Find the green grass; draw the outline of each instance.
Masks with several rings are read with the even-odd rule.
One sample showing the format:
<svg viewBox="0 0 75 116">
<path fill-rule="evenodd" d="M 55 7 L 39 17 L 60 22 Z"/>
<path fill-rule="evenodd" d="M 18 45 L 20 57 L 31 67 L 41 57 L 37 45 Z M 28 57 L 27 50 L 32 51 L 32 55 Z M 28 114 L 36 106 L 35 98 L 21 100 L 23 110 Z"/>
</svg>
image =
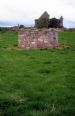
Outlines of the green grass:
<svg viewBox="0 0 75 116">
<path fill-rule="evenodd" d="M 17 37 L 18 37 L 17 33 L 12 33 L 8 32 L 10 33 L 0 33 L 0 48 L 4 48 L 13 47 L 17 45 Z"/>
<path fill-rule="evenodd" d="M 60 43 L 63 43 L 69 45 L 69 48 L 61 49 L 40 50 L 22 50 L 14 49 L 13 47 L 17 45 L 17 33 L 0 33 L 0 116 L 75 116 L 75 33 L 73 32 L 60 32 L 59 35 L 60 40 L 59 38 Z M 11 48 L 12 49 L 7 49 L 7 48 Z"/>
</svg>

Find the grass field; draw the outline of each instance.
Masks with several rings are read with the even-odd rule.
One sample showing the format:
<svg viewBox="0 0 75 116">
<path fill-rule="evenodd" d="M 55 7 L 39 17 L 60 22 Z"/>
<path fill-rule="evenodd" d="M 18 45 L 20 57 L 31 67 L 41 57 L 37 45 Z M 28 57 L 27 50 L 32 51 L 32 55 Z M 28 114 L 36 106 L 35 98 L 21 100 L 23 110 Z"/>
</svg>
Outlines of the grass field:
<svg viewBox="0 0 75 116">
<path fill-rule="evenodd" d="M 20 50 L 14 48 L 17 44 L 17 33 L 0 33 L 0 116 L 75 116 L 75 32 L 60 32 L 59 35 L 59 42 L 63 44 L 65 44 L 69 46 L 69 48 L 58 49 L 40 50 Z"/>
</svg>

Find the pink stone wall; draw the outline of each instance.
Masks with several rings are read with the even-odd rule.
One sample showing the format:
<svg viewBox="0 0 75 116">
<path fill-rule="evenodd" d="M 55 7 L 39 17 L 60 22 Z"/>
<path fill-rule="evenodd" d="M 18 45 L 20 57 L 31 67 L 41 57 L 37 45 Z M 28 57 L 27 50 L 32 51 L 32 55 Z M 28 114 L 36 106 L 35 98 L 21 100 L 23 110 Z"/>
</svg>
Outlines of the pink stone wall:
<svg viewBox="0 0 75 116">
<path fill-rule="evenodd" d="M 19 29 L 18 36 L 18 47 L 23 48 L 29 49 L 34 48 L 55 48 L 58 44 L 58 33 L 54 31 L 50 31 L 49 29 L 21 29 L 20 31 Z"/>
</svg>

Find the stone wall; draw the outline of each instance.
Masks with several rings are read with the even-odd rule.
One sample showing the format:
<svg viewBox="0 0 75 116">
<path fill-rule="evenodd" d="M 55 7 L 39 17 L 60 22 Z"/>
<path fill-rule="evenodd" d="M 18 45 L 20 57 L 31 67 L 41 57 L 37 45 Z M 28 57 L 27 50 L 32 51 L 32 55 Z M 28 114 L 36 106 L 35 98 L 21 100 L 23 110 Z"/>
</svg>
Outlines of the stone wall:
<svg viewBox="0 0 75 116">
<path fill-rule="evenodd" d="M 55 48 L 58 44 L 58 33 L 52 30 L 52 31 L 48 29 L 21 29 L 20 31 L 19 29 L 18 36 L 18 47 L 27 49 L 36 48 Z"/>
</svg>

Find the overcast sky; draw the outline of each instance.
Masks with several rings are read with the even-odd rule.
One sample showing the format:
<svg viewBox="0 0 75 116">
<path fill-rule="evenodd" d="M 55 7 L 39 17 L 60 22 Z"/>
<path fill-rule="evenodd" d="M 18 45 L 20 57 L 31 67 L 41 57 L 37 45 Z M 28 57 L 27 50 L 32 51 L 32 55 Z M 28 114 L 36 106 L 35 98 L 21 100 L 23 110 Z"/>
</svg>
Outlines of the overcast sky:
<svg viewBox="0 0 75 116">
<path fill-rule="evenodd" d="M 33 26 L 34 24 L 34 20 L 38 18 L 39 18 L 40 15 L 45 11 L 47 11 L 50 15 L 51 19 L 53 17 L 60 18 L 60 16 L 63 16 L 64 18 L 64 26 L 67 27 L 75 27 L 75 0 L 0 0 L 0 26 L 12 26 L 20 24 L 24 24 L 26 26 Z"/>
</svg>

